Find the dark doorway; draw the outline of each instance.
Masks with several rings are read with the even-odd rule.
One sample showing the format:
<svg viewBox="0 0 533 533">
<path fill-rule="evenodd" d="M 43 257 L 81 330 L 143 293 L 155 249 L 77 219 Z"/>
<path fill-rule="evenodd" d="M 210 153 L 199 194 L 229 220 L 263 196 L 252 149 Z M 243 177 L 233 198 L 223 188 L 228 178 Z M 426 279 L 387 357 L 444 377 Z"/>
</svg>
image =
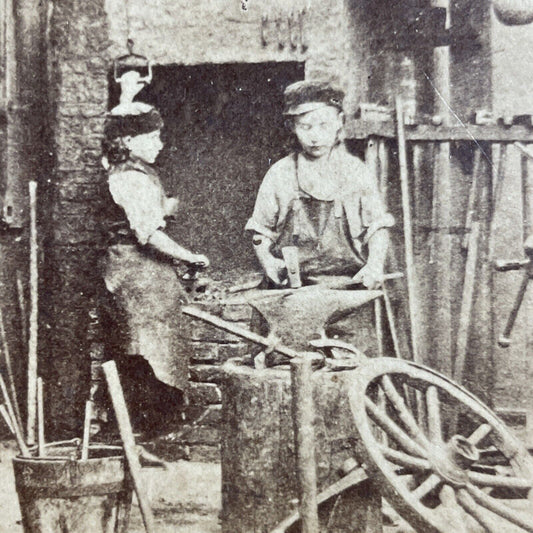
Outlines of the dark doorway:
<svg viewBox="0 0 533 533">
<path fill-rule="evenodd" d="M 282 90 L 289 84 L 304 77 L 303 63 L 263 63 L 250 64 L 201 65 L 192 67 L 174 66 L 155 68 L 152 84 L 140 93 L 139 99 L 152 104 L 160 110 L 165 122 L 163 137 L 165 148 L 157 162 L 167 193 L 179 195 L 182 208 L 176 221 L 169 223 L 168 231 L 181 244 L 209 256 L 212 263 L 211 274 L 218 279 L 234 279 L 256 267 L 249 238 L 243 237 L 243 228 L 252 211 L 258 187 L 269 166 L 289 152 L 290 137 L 282 116 Z"/>
</svg>

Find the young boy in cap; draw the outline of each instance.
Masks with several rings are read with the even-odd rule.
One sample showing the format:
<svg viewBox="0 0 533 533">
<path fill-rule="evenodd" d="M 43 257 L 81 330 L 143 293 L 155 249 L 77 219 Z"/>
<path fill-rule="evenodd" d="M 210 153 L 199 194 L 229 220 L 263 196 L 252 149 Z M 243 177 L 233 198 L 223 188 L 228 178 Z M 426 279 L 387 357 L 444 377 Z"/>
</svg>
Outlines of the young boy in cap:
<svg viewBox="0 0 533 533">
<path fill-rule="evenodd" d="M 260 187 L 252 216 L 244 228 L 253 233 L 253 247 L 267 278 L 275 286 L 283 285 L 286 266 L 282 258 L 282 247 L 296 246 L 302 276 L 321 275 L 351 275 L 355 281 L 370 289 L 378 287 L 381 282 L 388 244 L 388 228 L 394 224 L 393 217 L 386 212 L 376 182 L 363 161 L 348 153 L 340 138 L 343 125 L 342 105 L 344 93 L 326 82 L 300 81 L 287 87 L 284 94 L 285 102 L 284 114 L 290 121 L 290 125 L 300 145 L 300 150 L 287 156 L 276 163 L 269 169 Z"/>
</svg>

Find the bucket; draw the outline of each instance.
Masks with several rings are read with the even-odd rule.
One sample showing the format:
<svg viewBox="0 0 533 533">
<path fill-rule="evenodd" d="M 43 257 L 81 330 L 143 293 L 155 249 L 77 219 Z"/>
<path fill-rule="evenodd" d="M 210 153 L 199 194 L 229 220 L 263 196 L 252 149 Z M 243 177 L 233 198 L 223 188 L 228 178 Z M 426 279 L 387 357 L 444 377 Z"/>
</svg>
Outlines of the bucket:
<svg viewBox="0 0 533 533">
<path fill-rule="evenodd" d="M 22 516 L 22 521 L 25 533 L 125 533 L 127 530 L 132 497 L 132 483 L 126 468 L 122 448 L 113 446 L 95 445 L 89 446 L 89 460 L 82 461 L 78 459 L 78 447 L 73 441 L 53 443 L 46 446 L 47 457 L 17 457 L 13 459 L 16 488 Z"/>
</svg>

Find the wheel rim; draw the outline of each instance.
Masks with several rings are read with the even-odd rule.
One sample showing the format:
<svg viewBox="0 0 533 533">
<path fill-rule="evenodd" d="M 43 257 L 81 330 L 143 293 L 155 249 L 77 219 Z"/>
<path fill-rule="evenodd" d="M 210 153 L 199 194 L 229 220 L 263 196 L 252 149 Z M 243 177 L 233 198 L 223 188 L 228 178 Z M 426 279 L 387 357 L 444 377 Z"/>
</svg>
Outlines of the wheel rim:
<svg viewBox="0 0 533 533">
<path fill-rule="evenodd" d="M 349 399 L 358 435 L 357 455 L 364 463 L 368 474 L 378 482 L 379 489 L 403 518 L 419 531 L 438 533 L 469 531 L 486 531 L 490 533 L 533 531 L 533 508 L 530 501 L 533 483 L 533 461 L 525 447 L 498 418 L 493 412 L 469 392 L 438 373 L 414 363 L 395 359 L 381 358 L 371 360 L 354 371 L 354 380 L 349 389 Z"/>
</svg>

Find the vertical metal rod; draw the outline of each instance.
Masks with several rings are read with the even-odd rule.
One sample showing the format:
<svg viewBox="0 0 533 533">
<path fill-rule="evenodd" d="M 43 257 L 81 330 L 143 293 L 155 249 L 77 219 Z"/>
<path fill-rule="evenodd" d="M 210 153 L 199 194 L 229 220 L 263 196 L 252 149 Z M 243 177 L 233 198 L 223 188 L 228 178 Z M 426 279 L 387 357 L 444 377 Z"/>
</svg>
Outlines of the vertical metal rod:
<svg viewBox="0 0 533 533">
<path fill-rule="evenodd" d="M 471 226 L 471 230 L 466 263 L 460 314 L 456 345 L 456 356 L 453 371 L 453 378 L 458 384 L 462 385 L 464 368 L 468 345 L 468 336 L 470 328 L 475 291 L 476 273 L 478 261 L 478 255 L 480 235 L 480 222 L 474 221 Z"/>
<path fill-rule="evenodd" d="M 8 381 L 11 392 L 11 397 L 17 424 L 22 428 L 22 424 L 15 381 L 9 348 L 6 335 L 2 311 L 0 310 L 0 334 L 5 360 Z"/>
<path fill-rule="evenodd" d="M 399 159 L 404 233 L 406 271 L 409 309 L 411 332 L 411 339 L 413 358 L 414 362 L 422 362 L 422 356 L 419 351 L 419 347 L 418 342 L 421 336 L 419 325 L 419 313 L 417 297 L 416 276 L 414 258 L 412 224 L 407 162 L 406 143 L 403 119 L 403 111 L 401 99 L 397 97 L 396 102 L 396 114 L 398 134 L 398 153 Z"/>
<path fill-rule="evenodd" d="M 92 414 L 92 403 L 90 400 L 86 402 L 85 409 L 85 416 L 84 420 L 83 433 L 81 453 L 81 460 L 85 462 L 88 458 L 89 449 L 90 433 L 90 426 Z"/>
<path fill-rule="evenodd" d="M 0 386 L 5 404 L 10 418 L 14 427 L 15 431 L 15 435 L 18 447 L 20 452 L 23 457 L 30 457 L 30 453 L 25 443 L 21 428 L 17 424 L 11 401 L 3 378 L 0 374 Z"/>
<path fill-rule="evenodd" d="M 15 428 L 7 410 L 7 409 L 4 403 L 0 404 L 0 413 L 13 436 L 15 436 Z"/>
<path fill-rule="evenodd" d="M 387 145 L 385 139 L 377 139 L 378 147 L 378 162 L 379 166 L 378 181 L 378 185 L 385 205 L 387 205 L 388 197 L 388 188 L 389 166 L 389 155 Z"/>
<path fill-rule="evenodd" d="M 38 323 L 38 262 L 37 223 L 37 183 L 33 181 L 29 183 L 30 207 L 30 310 L 29 333 L 28 360 L 27 422 L 27 440 L 30 445 L 35 444 L 36 406 L 37 380 L 37 345 Z"/>
<path fill-rule="evenodd" d="M 375 325 L 378 349 L 378 357 L 384 357 L 384 345 L 383 332 L 382 309 L 382 303 L 380 298 L 376 298 L 374 302 Z"/>
<path fill-rule="evenodd" d="M 37 380 L 37 401 L 38 435 L 38 453 L 39 457 L 44 457 L 46 454 L 44 432 L 44 409 L 43 386 L 43 381 L 40 376 Z"/>
<path fill-rule="evenodd" d="M 469 193 L 467 211 L 465 223 L 465 233 L 462 244 L 463 249 L 467 249 L 470 241 L 470 232 L 472 228 L 472 222 L 475 212 L 475 208 L 479 198 L 479 185 L 480 179 L 479 179 L 481 159 L 481 150 L 476 147 L 474 152 L 474 156 L 472 176 L 472 181 Z"/>
<path fill-rule="evenodd" d="M 20 271 L 17 270 L 16 274 L 17 292 L 17 297 L 20 315 L 21 331 L 22 340 L 25 351 L 28 347 L 28 324 L 26 304 L 24 292 L 24 286 L 22 278 Z"/>
<path fill-rule="evenodd" d="M 394 351 L 397 358 L 403 359 L 401 353 L 399 341 L 397 331 L 395 325 L 394 314 L 391 302 L 386 288 L 384 283 L 382 289 L 386 313 L 390 331 L 393 343 Z"/>
<path fill-rule="evenodd" d="M 521 168 L 522 190 L 523 223 L 523 241 L 525 241 L 532 232 L 533 216 L 533 185 L 529 170 L 530 162 L 528 157 L 522 154 L 521 159 Z"/>
<path fill-rule="evenodd" d="M 291 377 L 293 422 L 294 426 L 297 467 L 300 495 L 300 514 L 302 521 L 301 533 L 319 533 L 317 490 L 316 459 L 315 455 L 314 414 L 312 373 L 312 363 L 310 359 L 302 357 L 291 360 Z"/>
</svg>

